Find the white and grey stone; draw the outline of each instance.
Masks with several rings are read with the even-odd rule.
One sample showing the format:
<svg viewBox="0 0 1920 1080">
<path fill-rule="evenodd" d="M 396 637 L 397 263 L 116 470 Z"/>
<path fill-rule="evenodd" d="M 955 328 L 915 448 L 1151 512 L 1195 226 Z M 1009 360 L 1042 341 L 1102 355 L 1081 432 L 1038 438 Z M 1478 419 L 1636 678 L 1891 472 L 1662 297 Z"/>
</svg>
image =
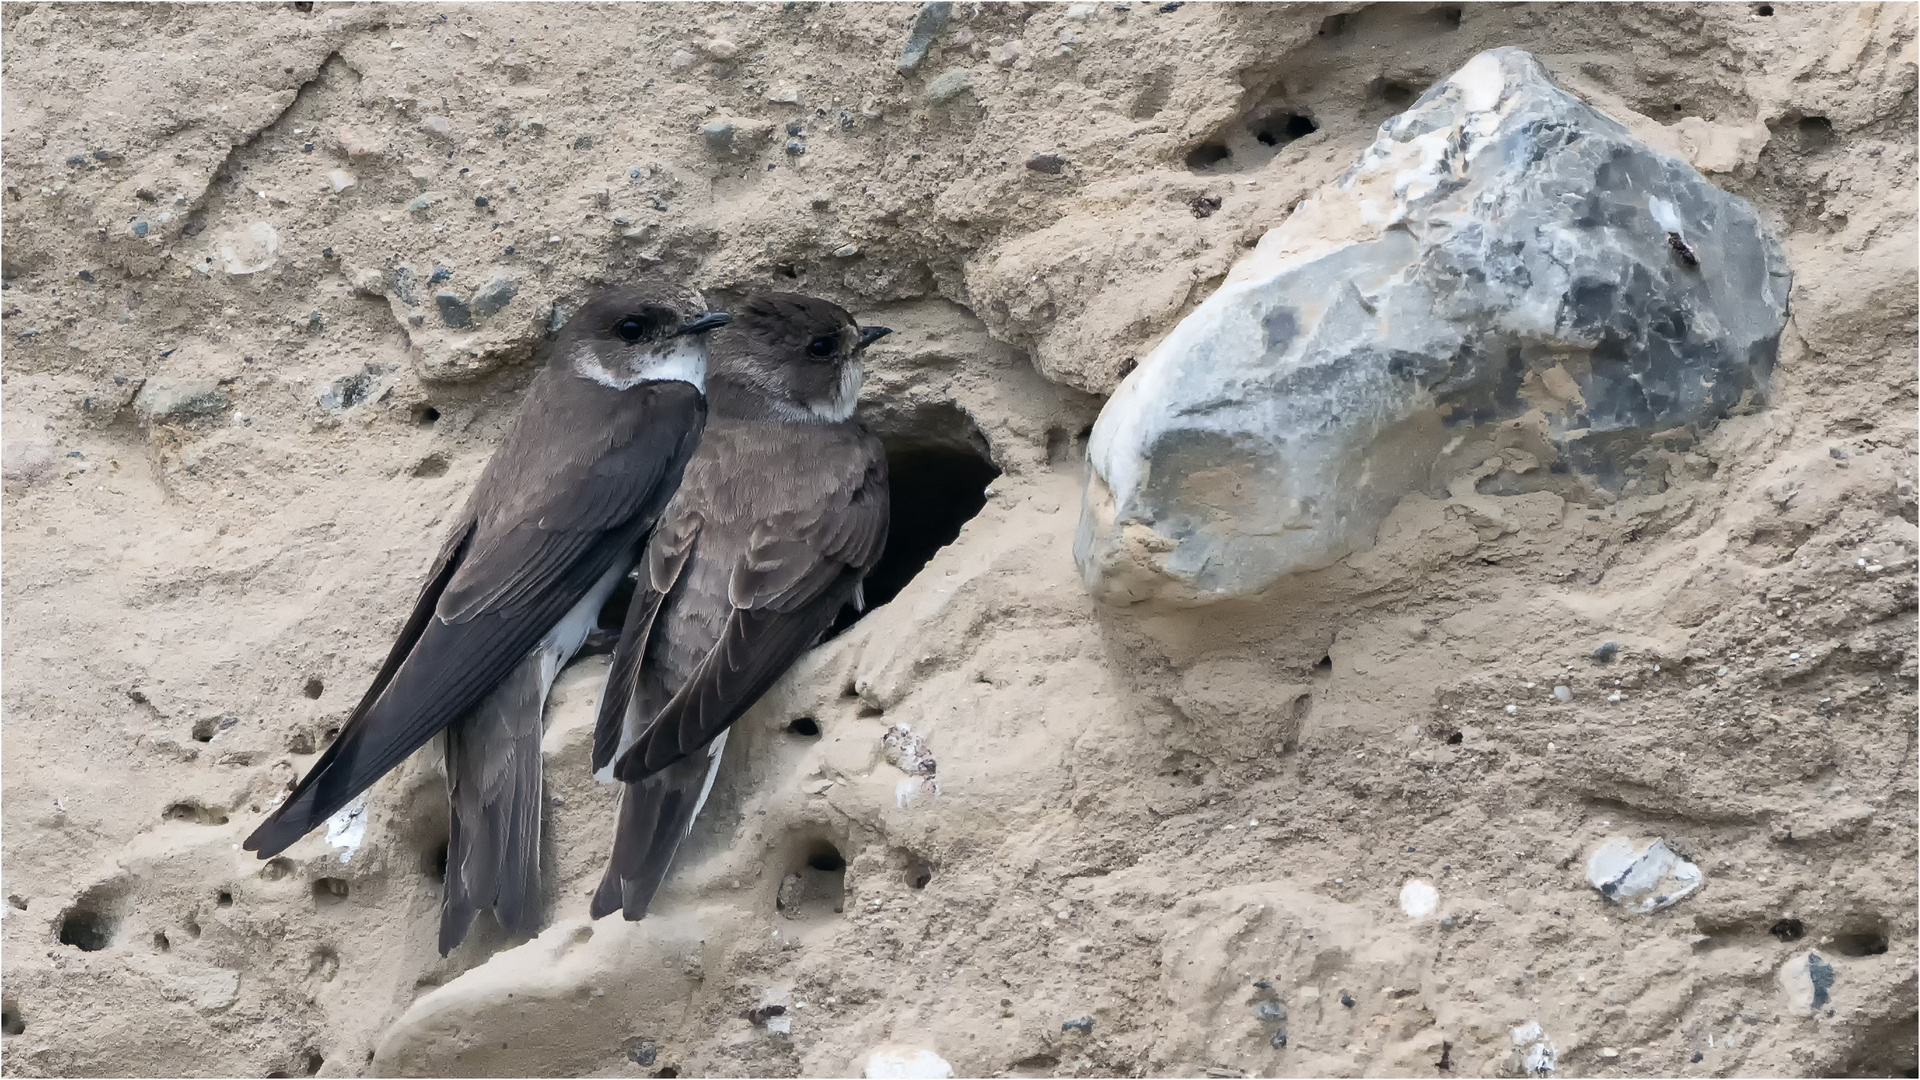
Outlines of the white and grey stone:
<svg viewBox="0 0 1920 1080">
<path fill-rule="evenodd" d="M 1216 293 L 1177 326 L 1121 385 L 1095 424 L 1076 556 L 1089 587 L 1105 599 L 1194 602 L 1259 593 L 1290 574 L 1326 566 L 1367 545 L 1396 502 L 1415 490 L 1445 497 L 1449 484 L 1489 460 L 1493 425 L 1515 428 L 1528 464 L 1473 479 L 1481 495 L 1555 489 L 1594 504 L 1665 483 L 1654 451 L 1681 448 L 1707 424 L 1762 399 L 1786 317 L 1790 277 L 1783 251 L 1747 202 L 1714 188 L 1691 165 L 1639 143 L 1623 127 L 1567 93 L 1526 52 L 1504 47 L 1481 54 L 1385 125 L 1358 163 L 1265 236 Z"/>
</svg>

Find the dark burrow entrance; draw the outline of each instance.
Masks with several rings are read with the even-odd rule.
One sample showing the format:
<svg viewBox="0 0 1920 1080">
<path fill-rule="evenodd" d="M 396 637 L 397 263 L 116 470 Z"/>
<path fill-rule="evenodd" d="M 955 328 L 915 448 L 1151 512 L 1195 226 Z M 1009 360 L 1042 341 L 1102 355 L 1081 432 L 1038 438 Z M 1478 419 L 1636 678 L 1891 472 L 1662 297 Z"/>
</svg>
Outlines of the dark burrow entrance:
<svg viewBox="0 0 1920 1080">
<path fill-rule="evenodd" d="M 955 540 L 966 523 L 986 505 L 986 488 L 1001 472 L 993 463 L 987 442 L 963 408 L 949 402 L 896 413 L 882 412 L 862 417 L 886 448 L 889 475 L 890 513 L 888 538 L 881 560 L 864 582 L 865 611 L 871 611 L 895 598 L 941 549 Z M 850 606 L 842 612 L 826 637 L 837 635 L 864 615 Z"/>
</svg>

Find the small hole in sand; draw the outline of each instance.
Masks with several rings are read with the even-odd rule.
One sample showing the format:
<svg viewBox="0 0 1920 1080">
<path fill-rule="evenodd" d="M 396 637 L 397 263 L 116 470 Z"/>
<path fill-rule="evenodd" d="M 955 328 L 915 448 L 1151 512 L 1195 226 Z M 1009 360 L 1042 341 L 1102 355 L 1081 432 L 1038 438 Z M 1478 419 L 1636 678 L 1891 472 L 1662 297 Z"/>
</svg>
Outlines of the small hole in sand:
<svg viewBox="0 0 1920 1080">
<path fill-rule="evenodd" d="M 1852 957 L 1862 957 L 1887 954 L 1890 945 L 1888 937 L 1877 929 L 1838 934 L 1834 941 L 1834 951 L 1843 956 Z"/>
<path fill-rule="evenodd" d="M 75 907 L 62 916 L 58 929 L 58 942 L 89 952 L 105 950 L 111 943 L 114 929 L 111 921 L 104 913 L 83 907 Z"/>
<path fill-rule="evenodd" d="M 185 928 L 191 938 L 198 939 L 202 933 L 201 927 L 197 921 L 190 920 L 186 923 Z"/>
<path fill-rule="evenodd" d="M 436 408 L 428 404 L 419 404 L 412 407 L 411 412 L 412 421 L 418 426 L 430 426 L 437 422 L 441 415 Z"/>
<path fill-rule="evenodd" d="M 303 695 L 310 699 L 318 699 L 324 694 L 324 685 L 322 680 L 316 676 L 306 680 L 302 690 Z"/>
<path fill-rule="evenodd" d="M 1330 654 L 1324 656 L 1314 664 L 1314 674 L 1319 675 L 1328 675 L 1332 673 L 1333 669 L 1333 663 Z"/>
<path fill-rule="evenodd" d="M 28 903 L 27 899 L 16 894 L 8 895 L 8 903 L 17 910 L 25 911 L 28 907 Z"/>
<path fill-rule="evenodd" d="M 1231 151 L 1226 145 L 1219 143 L 1203 143 L 1188 153 L 1185 159 L 1185 163 L 1189 169 L 1202 170 L 1213 168 L 1231 157 Z"/>
<path fill-rule="evenodd" d="M 339 960 L 337 954 L 329 948 L 322 947 L 314 950 L 310 957 L 308 973 L 309 978 L 317 978 L 323 981 L 331 981 L 337 973 L 339 966 Z"/>
<path fill-rule="evenodd" d="M 418 478 L 436 478 L 444 475 L 448 472 L 449 466 L 447 459 L 441 454 L 435 452 L 427 455 L 418 461 L 410 471 L 411 475 Z"/>
<path fill-rule="evenodd" d="M 800 717 L 790 722 L 786 728 L 788 733 L 805 738 L 816 738 L 820 736 L 821 730 L 817 721 L 812 717 Z"/>
<path fill-rule="evenodd" d="M 283 857 L 277 857 L 268 861 L 260 872 L 260 876 L 266 881 L 279 881 L 289 876 L 295 871 L 295 865 L 290 859 Z"/>
<path fill-rule="evenodd" d="M 9 1036 L 17 1036 L 24 1033 L 25 1025 L 18 1004 L 10 999 L 0 1003 L 0 1033 Z"/>
<path fill-rule="evenodd" d="M 814 852 L 807 860 L 807 865 L 814 870 L 830 873 L 844 871 L 846 864 L 844 857 L 834 848 L 827 846 Z"/>
<path fill-rule="evenodd" d="M 323 907 L 334 906 L 344 901 L 349 896 L 349 885 L 346 880 L 337 878 L 320 878 L 314 882 L 312 893 L 316 905 Z"/>
<path fill-rule="evenodd" d="M 169 951 L 171 947 L 171 942 L 165 932 L 157 932 L 153 935 L 152 942 L 155 950 L 163 953 Z"/>
<path fill-rule="evenodd" d="M 310 1076 L 316 1075 L 324 1064 L 324 1056 L 316 1050 L 309 1050 L 306 1054 L 304 1068 L 305 1075 Z"/>
<path fill-rule="evenodd" d="M 449 843 L 443 842 L 436 846 L 422 853 L 421 865 L 424 873 L 437 883 L 445 883 L 449 857 Z"/>
<path fill-rule="evenodd" d="M 911 889 L 920 890 L 926 888 L 931 881 L 933 876 L 932 866 L 923 860 L 916 859 L 909 861 L 905 871 L 905 878 Z"/>
<path fill-rule="evenodd" d="M 224 908 L 233 906 L 234 898 L 231 891 L 223 890 L 217 894 L 216 900 L 217 906 Z"/>
<path fill-rule="evenodd" d="M 1800 940 L 1804 936 L 1805 930 L 1801 920 L 1790 918 L 1786 918 L 1778 921 L 1769 927 L 1769 933 L 1782 942 L 1791 942 Z"/>
<path fill-rule="evenodd" d="M 228 824 L 228 814 L 218 808 L 210 808 L 187 802 L 170 805 L 163 814 L 164 820 L 183 821 L 202 825 L 217 826 Z"/>
<path fill-rule="evenodd" d="M 1463 732 L 1457 730 L 1450 733 L 1445 740 L 1448 745 L 1458 745 L 1462 744 L 1464 739 Z"/>
<path fill-rule="evenodd" d="M 1766 17 L 1770 17 L 1774 15 L 1774 7 L 1770 4 L 1761 4 L 1756 6 L 1754 12 L 1757 16 Z"/>
<path fill-rule="evenodd" d="M 659 1070 L 653 1075 L 657 1078 L 666 1078 L 666 1080 L 671 1080 L 678 1077 L 679 1073 L 677 1069 L 672 1067 L 667 1067 Z"/>
<path fill-rule="evenodd" d="M 218 718 L 208 718 L 194 722 L 191 731 L 191 736 L 194 741 L 205 743 L 210 742 L 219 728 Z"/>
</svg>

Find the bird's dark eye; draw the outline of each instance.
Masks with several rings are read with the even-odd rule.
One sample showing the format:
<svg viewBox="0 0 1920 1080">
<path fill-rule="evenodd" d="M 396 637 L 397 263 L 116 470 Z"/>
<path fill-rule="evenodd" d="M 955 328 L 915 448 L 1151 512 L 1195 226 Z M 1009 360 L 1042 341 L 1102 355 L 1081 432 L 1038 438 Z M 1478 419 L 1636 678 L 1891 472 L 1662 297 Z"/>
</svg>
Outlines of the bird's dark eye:
<svg viewBox="0 0 1920 1080">
<path fill-rule="evenodd" d="M 647 326 L 646 322 L 637 316 L 627 316 L 614 325 L 614 333 L 627 343 L 636 343 L 646 334 Z"/>
<path fill-rule="evenodd" d="M 816 338 L 807 346 L 807 353 L 811 356 L 818 358 L 824 358 L 832 355 L 836 352 L 838 344 L 838 338 L 830 335 Z"/>
</svg>

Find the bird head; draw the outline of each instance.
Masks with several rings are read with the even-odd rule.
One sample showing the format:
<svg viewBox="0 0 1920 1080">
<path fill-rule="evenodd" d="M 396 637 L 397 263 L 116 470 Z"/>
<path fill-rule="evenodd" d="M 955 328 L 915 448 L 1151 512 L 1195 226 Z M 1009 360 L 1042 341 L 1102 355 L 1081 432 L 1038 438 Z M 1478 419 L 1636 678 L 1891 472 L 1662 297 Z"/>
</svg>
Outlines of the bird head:
<svg viewBox="0 0 1920 1080">
<path fill-rule="evenodd" d="M 751 297 L 736 307 L 734 326 L 715 339 L 710 374 L 715 409 L 769 414 L 786 420 L 840 422 L 852 417 L 863 379 L 863 353 L 870 344 L 892 331 L 882 326 L 860 327 L 844 309 L 823 299 L 775 292 Z"/>
<path fill-rule="evenodd" d="M 576 375 L 620 391 L 646 381 L 678 380 L 705 389 L 708 365 L 707 333 L 731 321 L 727 313 L 708 310 L 702 297 L 692 289 L 658 285 L 633 285 L 608 290 L 589 299 L 566 323 L 560 333 L 554 359 Z"/>
</svg>

